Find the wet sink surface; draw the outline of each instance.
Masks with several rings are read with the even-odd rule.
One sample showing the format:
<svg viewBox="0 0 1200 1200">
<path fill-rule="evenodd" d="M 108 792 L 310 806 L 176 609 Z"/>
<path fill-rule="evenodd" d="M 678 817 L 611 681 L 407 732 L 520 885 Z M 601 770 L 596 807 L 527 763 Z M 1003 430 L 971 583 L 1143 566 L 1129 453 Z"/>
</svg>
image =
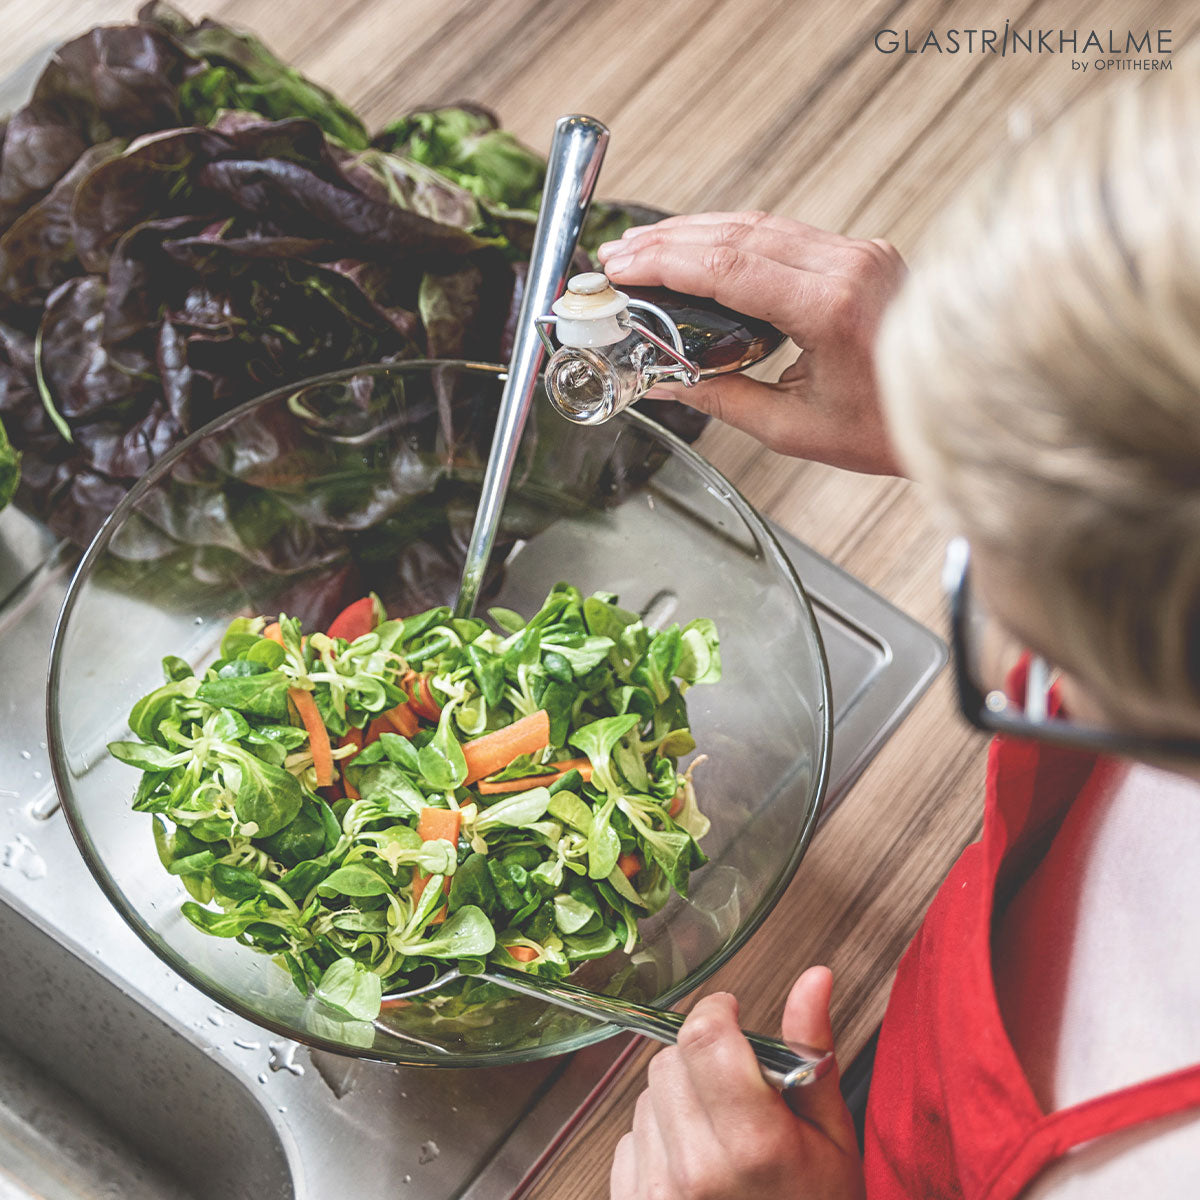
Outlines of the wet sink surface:
<svg viewBox="0 0 1200 1200">
<path fill-rule="evenodd" d="M 111 1197 L 115 1200 L 197 1200 L 202 1197 L 228 1197 L 232 1200 L 291 1200 L 296 1194 L 283 1148 L 265 1113 L 245 1087 L 224 1068 L 161 1021 L 153 1018 L 117 987 L 9 907 L 0 904 L 0 939 L 8 968 L 0 978 L 0 1168 L 17 1194 L 49 1198 Z"/>
<path fill-rule="evenodd" d="M 122 926 L 90 878 L 69 836 L 50 779 L 42 722 L 46 661 L 53 620 L 73 562 L 36 524 L 10 510 L 0 517 L 0 650 L 7 680 L 0 712 L 0 933 L 4 967 L 0 974 L 0 1197 L 72 1198 L 290 1200 L 297 1195 L 283 1135 L 247 1082 L 181 1030 L 179 1020 L 152 1012 L 121 972 L 133 935 Z M 137 976 L 176 987 L 148 953 Z"/>
</svg>

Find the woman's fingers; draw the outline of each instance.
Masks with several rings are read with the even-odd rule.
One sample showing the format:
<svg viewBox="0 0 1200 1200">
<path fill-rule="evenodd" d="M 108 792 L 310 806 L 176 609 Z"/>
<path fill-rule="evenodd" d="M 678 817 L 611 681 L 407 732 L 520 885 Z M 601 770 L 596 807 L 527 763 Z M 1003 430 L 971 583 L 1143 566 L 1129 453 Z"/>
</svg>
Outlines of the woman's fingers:
<svg viewBox="0 0 1200 1200">
<path fill-rule="evenodd" d="M 832 243 L 844 240 L 841 235 L 803 222 L 761 211 L 716 211 L 672 216 L 652 224 L 631 227 L 623 233 L 623 238 L 632 238 L 653 230 L 667 230 L 686 229 L 712 225 L 738 225 L 772 229 L 796 237 L 803 237 Z"/>
<path fill-rule="evenodd" d="M 701 999 L 683 1024 L 677 1046 L 660 1051 L 650 1062 L 647 1087 L 636 1105 L 632 1132 L 619 1143 L 611 1175 L 612 1200 L 760 1200 L 781 1200 L 802 1194 L 862 1200 L 862 1168 L 855 1153 L 826 1135 L 825 1124 L 854 1142 L 846 1113 L 820 1112 L 820 1121 L 805 1111 L 800 1121 L 763 1078 L 755 1055 L 739 1027 L 737 1001 L 728 994 L 717 994 Z M 787 1018 L 789 1031 L 819 1042 L 828 1037 L 828 972 L 816 972 L 792 993 Z M 831 1096 L 838 1097 L 834 1080 Z"/>
<path fill-rule="evenodd" d="M 653 1103 L 649 1091 L 644 1091 L 637 1101 L 632 1129 L 634 1155 L 637 1165 L 636 1190 L 629 1194 L 639 1196 L 661 1194 L 672 1173 L 663 1136 L 658 1124 Z"/>
<path fill-rule="evenodd" d="M 663 286 L 691 295 L 709 296 L 726 306 L 777 325 L 802 345 L 808 336 L 817 337 L 832 305 L 831 291 L 824 276 L 800 270 L 767 257 L 724 245 L 694 246 L 684 243 L 658 242 L 636 252 L 615 254 L 603 261 L 605 273 L 615 284 Z"/>
<path fill-rule="evenodd" d="M 628 230 L 620 240 L 604 243 L 597 252 L 602 264 L 644 253 L 654 246 L 723 247 L 753 254 L 802 270 L 851 278 L 870 270 L 883 271 L 886 266 L 886 254 L 880 244 L 828 235 L 796 223 L 792 229 L 770 223 L 746 224 L 735 221 L 714 221 L 709 223 L 649 226 L 634 236 Z"/>
<path fill-rule="evenodd" d="M 808 1046 L 821 1051 L 834 1049 L 834 1042 L 829 1010 L 833 981 L 832 973 L 825 966 L 813 966 L 803 973 L 793 986 L 786 1002 L 782 1022 L 783 1041 Z M 854 1128 L 840 1090 L 840 1073 L 836 1068 L 817 1082 L 788 1091 L 784 1098 L 793 1112 L 819 1129 L 847 1154 L 857 1153 L 857 1143 Z"/>
<path fill-rule="evenodd" d="M 802 406 L 793 395 L 777 386 L 753 380 L 739 373 L 713 377 L 689 388 L 679 384 L 657 384 L 651 394 L 658 398 L 670 398 L 689 405 L 749 434 L 768 447 L 781 453 L 806 456 L 805 417 Z"/>
<path fill-rule="evenodd" d="M 702 1103 L 679 1047 L 668 1047 L 655 1055 L 648 1067 L 648 1087 L 639 1100 L 650 1103 L 655 1125 L 659 1132 L 666 1162 L 671 1178 L 683 1182 L 707 1180 L 714 1184 L 723 1172 L 720 1137 L 714 1127 L 711 1114 Z"/>
<path fill-rule="evenodd" d="M 738 1025 L 738 1005 L 735 997 L 726 993 L 717 993 L 698 1001 L 680 1031 L 678 1042 L 679 1059 L 698 1104 L 703 1110 L 718 1139 L 730 1150 L 735 1152 L 753 1142 L 763 1129 L 764 1121 L 778 1112 L 778 1094 L 763 1078 L 756 1056 Z"/>
<path fill-rule="evenodd" d="M 711 297 L 737 311 L 770 321 L 804 351 L 776 384 L 762 384 L 737 375 L 716 378 L 691 389 L 672 388 L 674 397 L 746 431 L 780 453 L 802 456 L 858 471 L 896 473 L 898 468 L 881 411 L 873 361 L 873 345 L 884 310 L 903 278 L 904 264 L 894 249 L 884 241 L 856 241 L 784 219 L 755 213 L 712 213 L 666 219 L 655 226 L 643 227 L 599 250 L 606 274 L 618 285 L 664 286 L 688 294 Z"/>
<path fill-rule="evenodd" d="M 618 1143 L 610 1172 L 610 1196 L 614 1198 L 619 1197 L 623 1199 L 637 1197 L 639 1189 L 638 1184 L 637 1155 L 632 1130 L 624 1135 Z"/>
</svg>

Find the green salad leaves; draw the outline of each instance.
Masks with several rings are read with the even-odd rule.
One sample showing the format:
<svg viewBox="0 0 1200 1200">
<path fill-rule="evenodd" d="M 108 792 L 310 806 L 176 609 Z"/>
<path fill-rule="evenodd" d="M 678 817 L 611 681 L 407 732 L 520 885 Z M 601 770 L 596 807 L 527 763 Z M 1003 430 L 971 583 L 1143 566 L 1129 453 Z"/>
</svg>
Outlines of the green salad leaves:
<svg viewBox="0 0 1200 1200">
<path fill-rule="evenodd" d="M 718 633 L 708 619 L 656 632 L 604 592 L 585 598 L 573 586 L 558 584 L 531 620 L 496 608 L 489 621 L 454 618 L 446 607 L 389 621 L 374 596 L 355 603 L 324 632 L 305 633 L 295 619 L 239 618 L 225 632 L 218 659 L 198 674 L 176 656 L 164 660 L 165 683 L 134 705 L 129 724 L 137 740 L 110 743 L 111 755 L 142 773 L 133 797 L 133 809 L 153 814 L 158 857 L 191 893 L 182 914 L 205 933 L 238 940 L 276 958 L 301 989 L 357 1020 L 374 1020 L 387 994 L 430 981 L 450 962 L 469 975 L 489 960 L 554 978 L 638 940 L 638 920 L 660 909 L 673 890 L 686 896 L 690 871 L 707 861 L 698 843 L 708 826 L 678 759 L 694 749 L 685 697 L 690 686 L 720 679 Z"/>
</svg>

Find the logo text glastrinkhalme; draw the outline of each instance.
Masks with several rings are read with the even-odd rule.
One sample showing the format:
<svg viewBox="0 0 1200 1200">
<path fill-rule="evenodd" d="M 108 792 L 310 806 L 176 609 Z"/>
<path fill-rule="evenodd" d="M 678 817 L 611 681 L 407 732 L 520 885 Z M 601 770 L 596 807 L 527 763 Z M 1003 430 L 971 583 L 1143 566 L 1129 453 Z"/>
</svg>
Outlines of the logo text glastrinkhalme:
<svg viewBox="0 0 1200 1200">
<path fill-rule="evenodd" d="M 881 29 L 874 36 L 875 49 L 884 54 L 992 54 L 1004 57 L 1010 54 L 1115 55 L 1130 57 L 1137 55 L 1170 55 L 1172 51 L 1172 29 L 1119 30 L 1014 28 L 1007 20 L 1002 28 L 952 28 L 921 31 Z"/>
</svg>

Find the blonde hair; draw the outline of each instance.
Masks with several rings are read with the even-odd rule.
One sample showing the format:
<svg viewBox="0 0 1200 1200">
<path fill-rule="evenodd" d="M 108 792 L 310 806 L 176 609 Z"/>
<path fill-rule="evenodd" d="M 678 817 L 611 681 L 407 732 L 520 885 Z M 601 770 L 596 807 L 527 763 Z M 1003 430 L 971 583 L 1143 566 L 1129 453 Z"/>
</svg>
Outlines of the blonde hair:
<svg viewBox="0 0 1200 1200">
<path fill-rule="evenodd" d="M 971 542 L 1011 567 L 1027 588 L 1054 640 L 1046 650 L 1084 680 L 1104 708 L 1117 716 L 1168 710 L 1193 730 L 1200 721 L 1200 57 L 1177 55 L 1172 73 L 1111 89 L 1065 117 L 982 179 L 944 221 L 886 318 L 877 351 L 880 376 L 897 446 L 916 477 L 928 482 Z"/>
</svg>

